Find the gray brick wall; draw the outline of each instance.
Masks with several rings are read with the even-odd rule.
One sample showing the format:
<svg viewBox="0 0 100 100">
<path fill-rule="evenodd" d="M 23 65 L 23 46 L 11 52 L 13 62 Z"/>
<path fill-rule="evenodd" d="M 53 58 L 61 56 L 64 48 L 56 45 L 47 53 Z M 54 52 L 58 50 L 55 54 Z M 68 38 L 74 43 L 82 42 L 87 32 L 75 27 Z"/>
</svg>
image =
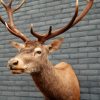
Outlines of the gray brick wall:
<svg viewBox="0 0 100 100">
<path fill-rule="evenodd" d="M 80 81 L 81 93 L 81 100 L 100 100 L 100 0 L 95 0 L 94 6 L 92 8 L 86 17 L 78 24 L 68 31 L 57 37 L 64 37 L 65 39 L 64 43 L 62 45 L 61 49 L 52 55 L 50 58 L 53 63 L 57 63 L 61 61 L 65 61 L 71 63 L 77 74 Z M 33 38 L 29 32 L 29 27 L 30 23 L 34 23 L 34 30 L 35 30 L 42 33 L 47 32 L 50 25 L 52 25 L 54 29 L 58 28 L 62 26 L 67 22 L 68 22 L 72 15 L 73 15 L 74 9 L 75 0 L 27 0 L 27 1 L 24 5 L 19 11 L 14 14 L 15 20 L 15 22 L 19 29 L 32 39 L 34 39 Z M 10 34 L 2 24 L 0 22 L 0 100 L 43 100 L 43 96 L 35 86 L 30 76 L 26 74 L 20 75 L 12 75 L 11 73 L 6 67 L 8 59 L 15 55 L 17 51 L 13 48 L 10 46 L 9 41 L 12 40 L 20 41 L 21 42 L 19 39 L 14 36 L 10 35 Z M 4 11 L 0 5 L 0 15 L 1 13 L 6 20 L 8 18 L 7 17 Z M 82 0 L 80 0 L 80 12 L 85 6 L 85 2 Z"/>
</svg>

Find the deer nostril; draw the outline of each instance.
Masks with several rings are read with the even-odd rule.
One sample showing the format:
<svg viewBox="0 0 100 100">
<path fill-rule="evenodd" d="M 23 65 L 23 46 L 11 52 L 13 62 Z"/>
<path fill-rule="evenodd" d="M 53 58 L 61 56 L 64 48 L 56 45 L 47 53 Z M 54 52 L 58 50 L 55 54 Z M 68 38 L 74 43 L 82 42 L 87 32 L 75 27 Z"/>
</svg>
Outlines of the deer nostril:
<svg viewBox="0 0 100 100">
<path fill-rule="evenodd" d="M 18 65 L 18 61 L 14 61 L 13 64 L 14 65 Z"/>
</svg>

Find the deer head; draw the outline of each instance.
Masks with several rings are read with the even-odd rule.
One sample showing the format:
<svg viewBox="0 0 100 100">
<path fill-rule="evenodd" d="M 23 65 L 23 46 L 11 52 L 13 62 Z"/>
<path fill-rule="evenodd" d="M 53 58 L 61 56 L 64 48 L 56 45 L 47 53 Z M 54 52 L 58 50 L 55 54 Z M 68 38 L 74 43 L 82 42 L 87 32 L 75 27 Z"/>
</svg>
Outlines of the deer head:
<svg viewBox="0 0 100 100">
<path fill-rule="evenodd" d="M 19 53 L 18 55 L 8 61 L 8 65 L 12 71 L 12 72 L 16 74 L 24 72 L 30 73 L 32 72 L 37 73 L 35 72 L 40 72 L 42 68 L 42 66 L 47 65 L 48 65 L 49 61 L 48 60 L 48 54 L 49 54 L 58 49 L 60 46 L 63 40 L 64 39 L 57 39 L 59 40 L 54 40 L 51 44 L 47 45 L 43 45 L 37 41 L 27 42 L 24 44 L 19 43 L 15 42 L 10 43 L 14 46 L 14 47 L 18 49 Z"/>
<path fill-rule="evenodd" d="M 13 0 L 9 0 L 9 3 L 7 4 L 2 0 L 1 1 L 1 3 L 5 9 L 7 13 L 9 21 L 7 22 L 3 19 L 1 15 L 0 16 L 0 20 L 6 27 L 9 32 L 14 35 L 18 37 L 23 40 L 24 44 L 16 43 L 17 42 L 12 42 L 12 45 L 16 48 L 18 49 L 19 53 L 17 56 L 9 60 L 8 63 L 9 68 L 13 71 L 12 72 L 17 74 L 25 72 L 29 72 L 29 73 L 33 72 L 37 72 L 41 71 L 40 67 L 39 66 L 48 62 L 47 58 L 50 53 L 58 49 L 60 46 L 63 40 L 63 39 L 54 40 L 51 44 L 47 45 L 44 45 L 45 41 L 61 34 L 68 30 L 80 21 L 88 12 L 92 6 L 94 0 L 89 0 L 85 8 L 81 13 L 82 14 L 78 15 L 78 0 L 76 0 L 76 3 L 75 12 L 71 20 L 66 25 L 61 28 L 56 30 L 52 30 L 52 28 L 50 25 L 49 31 L 46 33 L 42 35 L 40 33 L 34 32 L 32 26 L 33 26 L 31 23 L 30 33 L 38 39 L 36 40 L 31 40 L 27 37 L 20 31 L 17 28 L 14 23 L 13 17 L 13 13 L 15 12 L 24 4 L 25 0 L 22 0 L 21 4 L 14 8 L 12 8 L 12 4 Z"/>
</svg>

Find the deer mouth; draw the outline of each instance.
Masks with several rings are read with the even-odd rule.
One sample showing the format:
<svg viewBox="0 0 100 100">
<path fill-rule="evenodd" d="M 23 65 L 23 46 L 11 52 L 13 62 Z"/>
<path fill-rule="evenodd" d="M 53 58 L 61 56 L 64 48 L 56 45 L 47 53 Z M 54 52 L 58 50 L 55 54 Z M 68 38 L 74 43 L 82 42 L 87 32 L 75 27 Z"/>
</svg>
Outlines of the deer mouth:
<svg viewBox="0 0 100 100">
<path fill-rule="evenodd" d="M 25 73 L 29 74 L 38 72 L 39 70 L 39 69 L 35 67 L 30 67 L 33 65 L 31 64 L 25 64 L 22 69 L 20 66 L 14 67 L 11 66 L 13 65 L 8 65 L 9 69 L 11 70 L 12 74 L 20 74 Z"/>
<path fill-rule="evenodd" d="M 16 69 L 18 70 L 12 70 L 10 71 L 14 74 L 20 74 L 24 73 L 24 70 L 20 70 Z"/>
<path fill-rule="evenodd" d="M 24 73 L 24 69 L 20 68 L 10 68 L 11 72 L 14 74 L 19 74 Z"/>
</svg>

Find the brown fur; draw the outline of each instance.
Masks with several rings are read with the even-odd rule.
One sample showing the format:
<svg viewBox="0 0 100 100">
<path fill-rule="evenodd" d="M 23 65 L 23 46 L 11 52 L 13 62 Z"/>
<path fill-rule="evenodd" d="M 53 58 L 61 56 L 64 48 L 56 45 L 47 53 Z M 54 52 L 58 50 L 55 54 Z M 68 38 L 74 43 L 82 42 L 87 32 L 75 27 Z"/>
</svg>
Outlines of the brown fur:
<svg viewBox="0 0 100 100">
<path fill-rule="evenodd" d="M 8 62 L 9 66 L 14 74 L 19 74 L 25 72 L 26 72 L 30 73 L 37 86 L 44 95 L 45 96 L 45 100 L 80 100 L 80 92 L 79 83 L 74 71 L 71 66 L 72 65 L 63 62 L 58 64 L 54 66 L 51 63 L 48 59 L 48 54 L 58 49 L 62 42 L 62 40 L 60 39 L 53 42 L 49 45 L 42 45 L 39 43 L 35 41 L 36 42 L 27 42 L 25 45 L 13 43 L 14 47 L 18 48 L 20 51 L 20 52 L 17 56 L 13 58 Z M 15 61 L 19 62 L 16 65 Z M 37 52 L 39 51 L 40 53 Z"/>
<path fill-rule="evenodd" d="M 70 65 L 63 62 L 53 67 L 52 65 L 52 67 L 48 65 L 48 67 L 46 66 L 44 66 L 44 68 L 41 73 L 35 74 L 31 74 L 33 79 L 35 82 L 37 86 L 44 95 L 45 95 L 46 99 L 47 100 L 80 100 L 80 92 L 78 80 L 71 66 Z"/>
</svg>

